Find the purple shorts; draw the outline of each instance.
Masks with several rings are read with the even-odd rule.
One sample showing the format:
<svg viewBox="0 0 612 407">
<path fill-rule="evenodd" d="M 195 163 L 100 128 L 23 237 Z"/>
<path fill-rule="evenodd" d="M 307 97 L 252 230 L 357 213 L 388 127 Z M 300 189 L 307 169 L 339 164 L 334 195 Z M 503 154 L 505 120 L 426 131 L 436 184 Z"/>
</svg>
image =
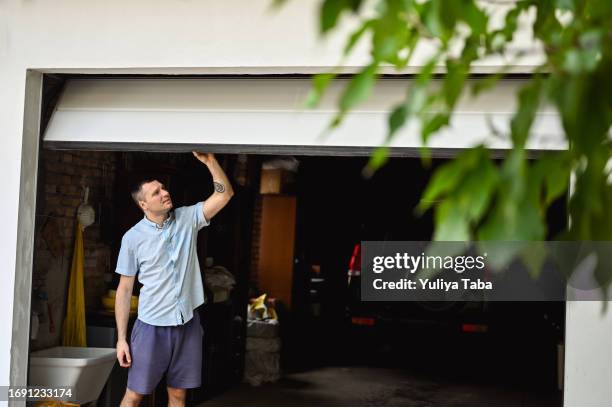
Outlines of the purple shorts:
<svg viewBox="0 0 612 407">
<path fill-rule="evenodd" d="M 165 373 L 167 386 L 184 389 L 200 387 L 201 383 L 203 330 L 201 325 L 198 312 L 194 311 L 194 317 L 184 325 L 176 326 L 153 326 L 138 320 L 134 324 L 131 335 L 130 348 L 132 363 L 129 369 L 127 387 L 134 392 L 141 394 L 151 394 Z"/>
</svg>

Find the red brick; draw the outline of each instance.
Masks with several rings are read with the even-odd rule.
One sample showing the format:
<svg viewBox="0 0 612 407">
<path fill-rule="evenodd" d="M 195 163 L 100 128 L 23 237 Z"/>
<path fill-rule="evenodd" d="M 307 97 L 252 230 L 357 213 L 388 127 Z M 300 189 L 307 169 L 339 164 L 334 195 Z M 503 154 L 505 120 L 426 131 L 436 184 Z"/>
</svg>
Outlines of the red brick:
<svg viewBox="0 0 612 407">
<path fill-rule="evenodd" d="M 52 172 L 47 172 L 44 178 L 43 179 L 45 183 L 50 184 L 54 184 L 56 185 L 61 183 L 62 181 L 62 177 L 60 174 Z"/>
<path fill-rule="evenodd" d="M 47 171 L 51 171 L 59 173 L 63 173 L 64 167 L 60 164 L 62 163 L 54 162 L 50 162 L 46 164 L 45 167 Z"/>
<path fill-rule="evenodd" d="M 55 206 L 60 205 L 60 197 L 58 196 L 48 196 L 45 200 L 46 205 L 49 206 Z"/>
</svg>

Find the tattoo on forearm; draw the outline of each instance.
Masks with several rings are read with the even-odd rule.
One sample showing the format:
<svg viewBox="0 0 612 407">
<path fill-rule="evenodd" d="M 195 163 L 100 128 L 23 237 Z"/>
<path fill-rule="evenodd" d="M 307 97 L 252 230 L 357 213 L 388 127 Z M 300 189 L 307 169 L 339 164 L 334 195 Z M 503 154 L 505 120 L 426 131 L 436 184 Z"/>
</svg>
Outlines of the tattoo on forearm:
<svg viewBox="0 0 612 407">
<path fill-rule="evenodd" d="M 218 182 L 213 182 L 215 191 L 219 193 L 221 193 L 225 192 L 225 186 L 222 184 Z"/>
</svg>

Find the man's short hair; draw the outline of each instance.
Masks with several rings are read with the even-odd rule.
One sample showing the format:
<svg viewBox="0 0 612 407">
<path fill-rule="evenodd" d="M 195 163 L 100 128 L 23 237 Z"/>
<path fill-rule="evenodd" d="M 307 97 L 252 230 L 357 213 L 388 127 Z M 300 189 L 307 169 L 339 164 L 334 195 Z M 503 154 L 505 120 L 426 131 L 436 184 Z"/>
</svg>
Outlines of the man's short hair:
<svg viewBox="0 0 612 407">
<path fill-rule="evenodd" d="M 139 201 L 143 200 L 142 193 L 142 187 L 144 184 L 156 181 L 156 179 L 152 178 L 144 178 L 135 183 L 133 189 L 132 187 L 131 194 L 132 198 L 137 206 L 140 208 Z"/>
</svg>

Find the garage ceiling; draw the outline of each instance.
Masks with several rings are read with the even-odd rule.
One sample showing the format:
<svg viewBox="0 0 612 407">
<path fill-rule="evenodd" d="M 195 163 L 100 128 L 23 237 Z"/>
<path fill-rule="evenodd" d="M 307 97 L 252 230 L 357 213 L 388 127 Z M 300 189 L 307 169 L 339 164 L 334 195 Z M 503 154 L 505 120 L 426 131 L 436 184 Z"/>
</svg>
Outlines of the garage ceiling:
<svg viewBox="0 0 612 407">
<path fill-rule="evenodd" d="M 310 79 L 239 77 L 235 78 L 111 79 L 72 79 L 68 81 L 44 135 L 44 147 L 54 149 L 77 149 L 143 151 L 189 151 L 195 148 L 220 153 L 296 154 L 329 155 L 366 155 L 383 143 L 386 135 L 388 110 L 404 97 L 410 79 L 400 78 L 382 79 L 370 99 L 357 107 L 337 130 L 326 134 L 325 130 L 335 111 L 335 103 L 345 80 L 334 83 L 318 109 L 310 110 L 302 108 L 310 88 Z M 430 145 L 437 156 L 453 155 L 461 149 L 484 143 L 494 150 L 506 150 L 510 145 L 507 139 L 492 135 L 491 126 L 506 132 L 514 107 L 515 94 L 522 80 L 506 80 L 496 89 L 476 99 L 465 97 L 460 101 L 450 127 L 430 139 Z M 532 150 L 555 150 L 567 148 L 558 117 L 551 109 L 544 109 L 538 115 L 528 148 Z M 418 126 L 414 122 L 398 133 L 390 145 L 392 155 L 416 155 L 421 145 Z"/>
</svg>

